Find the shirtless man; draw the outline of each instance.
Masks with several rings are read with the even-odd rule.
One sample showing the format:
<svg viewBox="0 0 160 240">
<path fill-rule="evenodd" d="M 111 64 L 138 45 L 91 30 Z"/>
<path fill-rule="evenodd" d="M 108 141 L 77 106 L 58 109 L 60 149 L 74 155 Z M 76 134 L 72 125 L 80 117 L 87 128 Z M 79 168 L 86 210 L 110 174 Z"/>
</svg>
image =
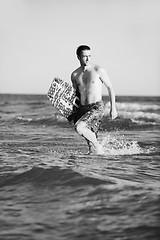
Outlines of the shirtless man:
<svg viewBox="0 0 160 240">
<path fill-rule="evenodd" d="M 86 139 L 89 147 L 89 153 L 91 153 L 91 147 L 93 143 L 93 145 L 97 154 L 102 154 L 103 150 L 97 139 L 97 133 L 103 116 L 103 112 L 104 106 L 102 99 L 102 84 L 104 84 L 108 90 L 111 107 L 110 111 L 110 115 L 113 120 L 117 117 L 117 113 L 115 103 L 115 95 L 109 78 L 105 70 L 99 66 L 91 63 L 90 61 L 91 55 L 91 51 L 90 46 L 82 45 L 77 48 L 77 56 L 80 63 L 80 67 L 75 70 L 71 75 L 71 79 L 73 87 L 79 92 L 80 98 L 80 108 L 78 108 L 75 114 L 74 119 L 75 128 L 78 133 Z"/>
</svg>

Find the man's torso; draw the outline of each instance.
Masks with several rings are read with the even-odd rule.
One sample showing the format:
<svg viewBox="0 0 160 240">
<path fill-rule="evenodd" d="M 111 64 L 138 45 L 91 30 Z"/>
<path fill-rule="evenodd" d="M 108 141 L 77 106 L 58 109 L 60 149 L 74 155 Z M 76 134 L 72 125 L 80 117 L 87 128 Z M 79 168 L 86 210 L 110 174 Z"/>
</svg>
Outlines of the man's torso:
<svg viewBox="0 0 160 240">
<path fill-rule="evenodd" d="M 85 70 L 83 71 L 81 67 L 75 70 L 74 73 L 74 80 L 78 89 L 80 96 L 81 103 L 82 105 L 91 104 L 102 100 L 102 83 L 100 79 L 100 77 L 98 73 L 98 66 L 94 65 L 95 66 L 90 66 Z"/>
</svg>

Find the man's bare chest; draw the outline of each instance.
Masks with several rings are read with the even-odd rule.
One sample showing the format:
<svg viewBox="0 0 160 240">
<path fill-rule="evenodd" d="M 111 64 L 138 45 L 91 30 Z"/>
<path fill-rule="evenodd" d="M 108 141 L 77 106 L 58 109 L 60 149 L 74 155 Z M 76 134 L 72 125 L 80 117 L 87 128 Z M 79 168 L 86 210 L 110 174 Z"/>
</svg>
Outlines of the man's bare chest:
<svg viewBox="0 0 160 240">
<path fill-rule="evenodd" d="M 77 75 L 77 79 L 76 79 L 78 84 L 83 85 L 87 85 L 94 84 L 95 80 L 96 81 L 98 77 L 98 75 L 96 71 L 84 71 L 86 72 L 82 72 Z"/>
</svg>

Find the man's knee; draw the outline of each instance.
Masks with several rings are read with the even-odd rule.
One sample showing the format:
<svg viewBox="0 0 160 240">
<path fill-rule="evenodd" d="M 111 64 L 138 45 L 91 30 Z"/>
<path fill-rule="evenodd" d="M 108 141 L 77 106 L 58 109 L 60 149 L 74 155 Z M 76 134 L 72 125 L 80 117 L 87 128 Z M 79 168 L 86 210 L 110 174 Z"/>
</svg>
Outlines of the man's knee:
<svg viewBox="0 0 160 240">
<path fill-rule="evenodd" d="M 77 132 L 81 135 L 83 135 L 83 132 L 86 128 L 87 127 L 85 122 L 81 121 L 78 123 L 77 123 L 75 128 Z"/>
</svg>

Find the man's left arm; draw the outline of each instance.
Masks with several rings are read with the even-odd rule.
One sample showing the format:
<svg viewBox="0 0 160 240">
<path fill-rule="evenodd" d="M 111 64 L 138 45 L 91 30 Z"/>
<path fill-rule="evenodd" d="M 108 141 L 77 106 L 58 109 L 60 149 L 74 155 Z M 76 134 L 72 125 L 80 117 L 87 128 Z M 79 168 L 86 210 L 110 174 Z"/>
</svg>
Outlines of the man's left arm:
<svg viewBox="0 0 160 240">
<path fill-rule="evenodd" d="M 101 78 L 102 84 L 103 82 L 108 91 L 110 102 L 111 106 L 110 115 L 112 119 L 115 119 L 117 117 L 117 113 L 115 101 L 115 95 L 113 87 L 109 77 L 108 76 L 108 75 L 104 69 L 103 68 L 99 68 L 98 73 L 99 71 L 100 80 Z"/>
</svg>

